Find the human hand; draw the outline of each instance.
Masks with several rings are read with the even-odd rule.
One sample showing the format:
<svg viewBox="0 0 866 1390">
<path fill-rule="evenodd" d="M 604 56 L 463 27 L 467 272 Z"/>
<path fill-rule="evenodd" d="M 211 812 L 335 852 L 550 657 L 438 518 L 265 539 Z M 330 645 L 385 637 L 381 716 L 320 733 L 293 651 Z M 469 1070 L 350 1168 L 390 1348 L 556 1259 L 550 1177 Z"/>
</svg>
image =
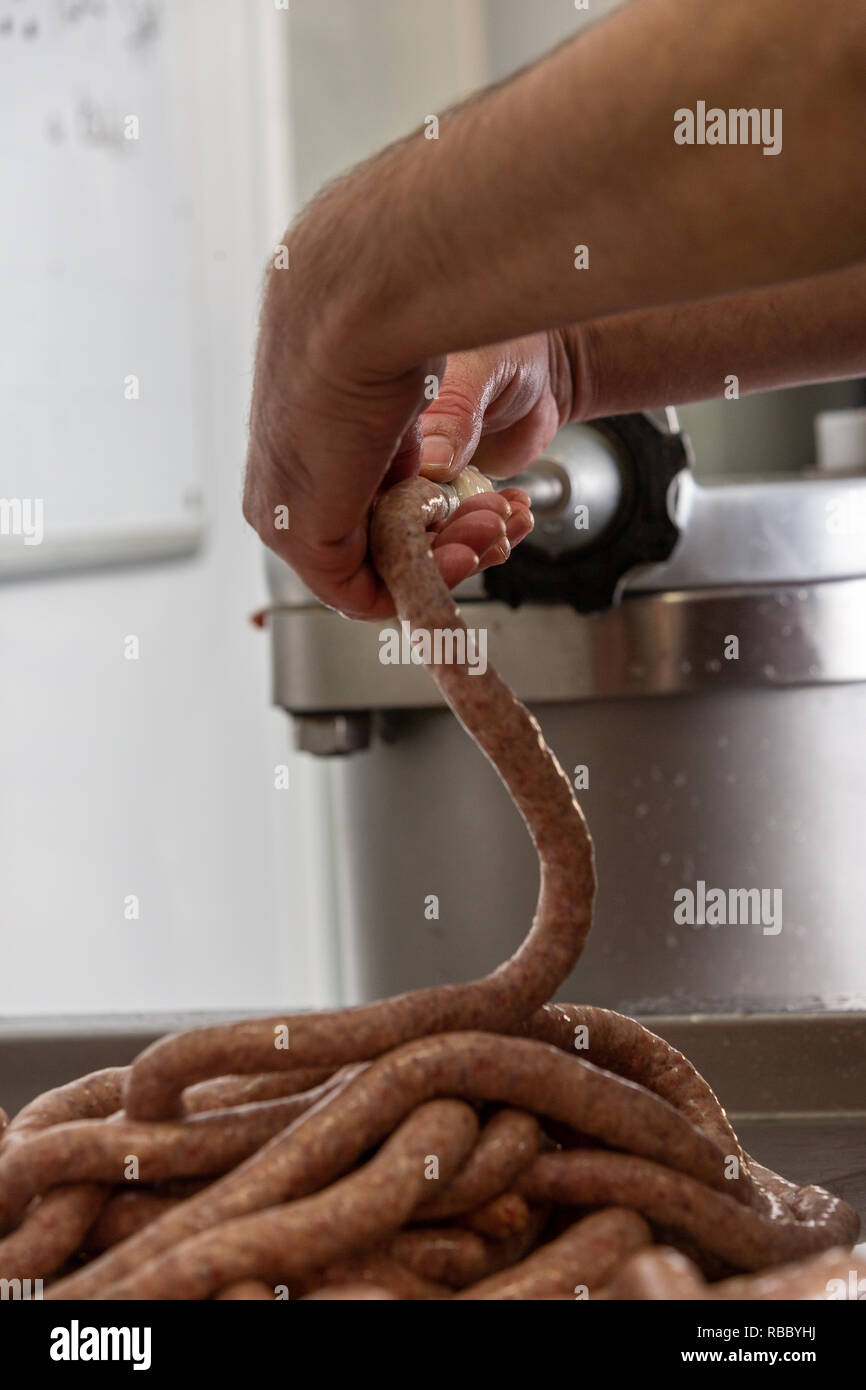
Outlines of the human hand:
<svg viewBox="0 0 866 1390">
<path fill-rule="evenodd" d="M 393 612 L 388 594 L 368 561 L 368 519 L 378 493 L 394 482 L 419 472 L 437 481 L 451 481 L 471 461 L 493 476 L 511 476 L 536 458 L 568 415 L 572 399 L 572 372 L 559 334 L 539 334 L 513 342 L 431 360 L 405 373 L 373 372 L 330 342 L 326 347 L 298 297 L 297 283 L 273 273 L 266 296 L 254 389 L 244 513 L 265 542 L 288 562 L 320 600 L 353 617 L 378 618 Z M 475 572 L 502 561 L 533 527 L 528 498 L 516 488 L 471 497 L 452 517 L 432 529 L 432 547 L 445 583 L 453 587 Z M 432 402 L 427 398 L 433 382 L 440 386 Z"/>
</svg>

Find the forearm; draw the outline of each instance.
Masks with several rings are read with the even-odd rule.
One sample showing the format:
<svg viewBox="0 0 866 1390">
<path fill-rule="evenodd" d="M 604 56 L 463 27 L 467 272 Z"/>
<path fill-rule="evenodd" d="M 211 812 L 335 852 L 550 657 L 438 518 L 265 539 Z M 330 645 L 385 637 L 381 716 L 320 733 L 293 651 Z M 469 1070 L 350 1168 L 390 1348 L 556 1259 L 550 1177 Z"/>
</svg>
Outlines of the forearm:
<svg viewBox="0 0 866 1390">
<path fill-rule="evenodd" d="M 636 0 L 626 9 L 512 80 L 443 117 L 438 140 L 410 137 L 320 194 L 289 232 L 289 261 L 275 261 L 263 303 L 251 411 L 244 513 L 270 546 L 296 567 L 314 593 L 345 613 L 368 617 L 391 611 L 368 556 L 368 516 L 379 488 L 431 464 L 459 467 L 487 447 L 515 463 L 537 456 L 574 405 L 560 324 L 591 325 L 573 346 L 595 346 L 595 410 L 624 409 L 629 376 L 636 375 L 631 405 L 717 392 L 719 372 L 741 372 L 752 390 L 763 371 L 815 375 L 812 346 L 798 358 L 772 321 L 773 299 L 758 301 L 698 371 L 692 360 L 719 311 L 697 302 L 809 277 L 866 261 L 866 217 L 859 132 L 866 127 L 866 5 L 842 0 L 737 0 Z M 676 113 L 700 103 L 728 110 L 783 109 L 783 151 L 768 158 L 755 144 L 677 144 Z M 692 303 L 696 314 L 632 320 L 632 332 L 644 335 L 643 352 L 658 357 L 667 330 L 682 334 L 676 382 L 638 357 L 618 316 Z M 447 583 L 485 566 L 490 532 L 471 525 L 436 552 Z M 439 383 L 436 412 L 468 426 L 438 440 L 429 428 L 430 382 Z M 483 353 L 462 368 L 469 390 L 460 395 L 460 350 L 513 341 L 485 366 Z M 587 246 L 589 269 L 575 266 L 574 247 Z M 461 560 L 457 569 L 445 565 L 446 551 Z"/>
<path fill-rule="evenodd" d="M 866 375 L 866 261 L 846 269 L 768 289 L 623 314 L 569 327 L 562 331 L 574 376 L 572 419 L 584 419 L 722 396 L 734 386 L 737 395 L 804 383 Z"/>
<path fill-rule="evenodd" d="M 438 141 L 414 137 L 379 156 L 343 190 L 337 186 L 312 225 L 318 236 L 327 225 L 327 202 L 334 198 L 332 277 L 340 292 L 331 296 L 325 275 L 323 309 L 335 305 L 334 339 L 375 318 L 377 366 L 395 371 L 427 357 L 569 322 L 813 275 L 860 259 L 866 251 L 866 200 L 851 194 L 862 182 L 862 154 L 856 132 L 866 127 L 866 86 L 862 81 L 866 13 L 846 0 L 826 0 L 817 23 L 812 0 L 692 0 L 640 0 L 512 80 L 442 120 Z M 674 112 L 701 101 L 722 108 L 783 109 L 783 152 L 767 158 L 756 145 L 676 145 Z M 589 270 L 574 268 L 574 246 L 589 249 Z"/>
</svg>

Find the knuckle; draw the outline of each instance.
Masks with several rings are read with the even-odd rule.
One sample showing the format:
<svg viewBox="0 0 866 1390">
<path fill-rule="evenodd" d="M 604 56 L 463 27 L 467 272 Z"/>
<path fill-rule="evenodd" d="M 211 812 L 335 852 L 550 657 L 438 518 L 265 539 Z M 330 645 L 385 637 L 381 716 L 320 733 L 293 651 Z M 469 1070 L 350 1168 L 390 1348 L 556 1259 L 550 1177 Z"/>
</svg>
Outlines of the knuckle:
<svg viewBox="0 0 866 1390">
<path fill-rule="evenodd" d="M 484 403 L 482 392 L 463 385 L 449 383 L 446 379 L 434 404 L 429 413 L 432 418 L 447 417 L 466 428 L 472 428 L 482 420 Z"/>
</svg>

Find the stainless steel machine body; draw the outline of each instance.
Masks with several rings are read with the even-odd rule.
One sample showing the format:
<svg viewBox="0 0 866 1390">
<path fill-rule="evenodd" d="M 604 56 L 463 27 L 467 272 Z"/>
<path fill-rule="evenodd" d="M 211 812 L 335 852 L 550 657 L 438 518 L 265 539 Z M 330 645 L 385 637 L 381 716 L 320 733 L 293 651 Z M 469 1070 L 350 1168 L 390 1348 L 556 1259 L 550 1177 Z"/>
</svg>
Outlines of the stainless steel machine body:
<svg viewBox="0 0 866 1390">
<path fill-rule="evenodd" d="M 665 476 L 663 506 L 677 533 L 664 559 L 605 568 L 611 534 L 611 458 L 621 464 L 620 439 L 611 440 L 602 422 L 591 443 L 564 430 L 537 469 L 546 477 L 565 465 L 583 495 L 594 495 L 578 464 L 592 475 L 602 521 L 588 548 L 555 531 L 540 542 L 560 566 L 563 550 L 589 549 L 590 587 L 615 599 L 599 613 L 576 612 L 580 574 L 565 603 L 532 593 L 544 556 L 537 554 L 515 581 L 529 592 L 490 598 L 478 577 L 458 591 L 465 622 L 487 630 L 489 658 L 538 716 L 549 743 L 575 780 L 596 842 L 600 885 L 595 925 L 575 976 L 563 985 L 562 996 L 652 1015 L 866 1008 L 866 876 L 860 867 L 866 764 L 866 477 L 851 474 L 698 485 L 680 460 Z M 349 998 L 362 999 L 483 973 L 517 946 L 531 918 L 537 884 L 534 853 L 495 775 L 442 704 L 422 668 L 380 663 L 380 625 L 347 624 L 311 601 L 282 563 L 269 556 L 275 701 L 295 715 L 301 747 L 350 754 L 331 763 L 340 917 Z M 651 421 L 665 449 L 677 434 L 670 416 Z M 658 527 L 636 527 L 649 556 L 657 555 Z M 563 505 L 545 484 L 541 511 Z M 593 472 L 592 452 L 609 460 Z"/>
</svg>

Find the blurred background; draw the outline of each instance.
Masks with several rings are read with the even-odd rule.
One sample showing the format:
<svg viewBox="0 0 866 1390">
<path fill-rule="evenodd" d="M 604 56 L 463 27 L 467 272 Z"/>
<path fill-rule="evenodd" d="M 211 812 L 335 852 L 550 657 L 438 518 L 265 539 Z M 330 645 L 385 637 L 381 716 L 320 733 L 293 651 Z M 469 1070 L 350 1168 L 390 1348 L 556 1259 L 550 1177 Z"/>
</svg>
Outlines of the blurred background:
<svg viewBox="0 0 866 1390">
<path fill-rule="evenodd" d="M 479 86 L 507 75 L 613 5 L 594 0 L 589 14 L 556 0 L 292 0 L 285 9 L 268 0 L 0 0 L 0 141 L 5 206 L 0 233 L 0 497 L 44 499 L 43 544 L 0 535 L 0 1012 L 8 1016 L 266 1008 L 326 1003 L 341 993 L 334 882 L 332 788 L 327 766 L 293 752 L 285 714 L 270 707 L 267 640 L 249 619 L 266 601 L 262 548 L 240 517 L 240 492 L 254 335 L 263 266 L 289 219 L 324 181 Z M 814 411 L 862 405 L 863 385 L 856 382 L 688 407 L 680 418 L 693 439 L 698 477 L 812 468 Z"/>
</svg>

